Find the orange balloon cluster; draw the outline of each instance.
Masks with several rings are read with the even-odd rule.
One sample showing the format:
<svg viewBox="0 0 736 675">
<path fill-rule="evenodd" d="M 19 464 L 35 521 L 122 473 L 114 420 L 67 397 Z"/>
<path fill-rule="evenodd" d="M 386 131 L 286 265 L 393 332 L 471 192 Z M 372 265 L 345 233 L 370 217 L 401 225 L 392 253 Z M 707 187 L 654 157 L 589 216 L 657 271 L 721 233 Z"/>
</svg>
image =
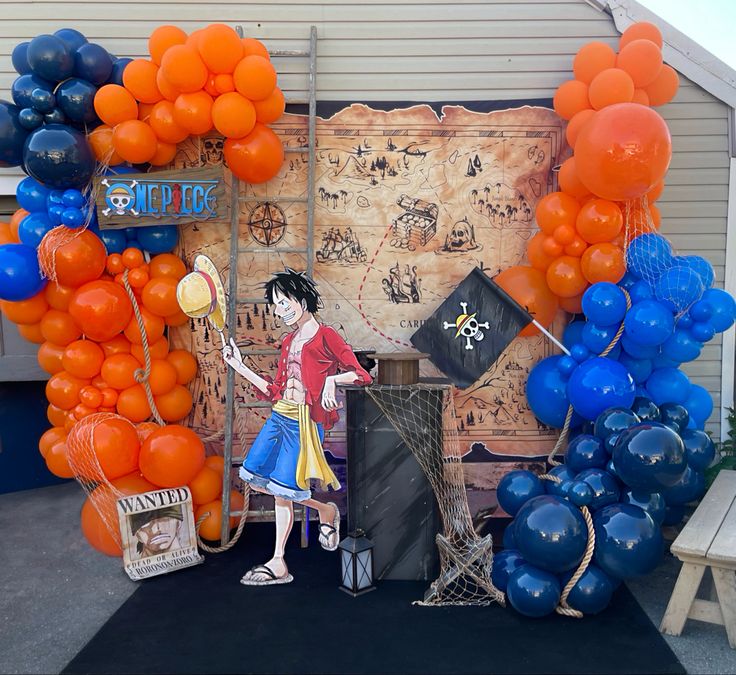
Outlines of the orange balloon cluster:
<svg viewBox="0 0 736 675">
<path fill-rule="evenodd" d="M 212 24 L 189 35 L 175 26 L 162 26 L 154 30 L 149 39 L 150 59 L 135 59 L 123 71 L 123 85 L 108 84 L 99 89 L 94 100 L 95 110 L 104 124 L 90 134 L 90 142 L 98 160 L 111 164 L 124 160 L 133 163 L 150 163 L 157 166 L 169 164 L 174 158 L 177 145 L 191 135 L 201 135 L 214 129 L 226 138 L 224 153 L 226 162 L 235 175 L 251 184 L 265 182 L 277 174 L 283 163 L 284 151 L 280 139 L 267 125 L 279 119 L 285 110 L 285 99 L 277 84 L 277 75 L 264 44 L 253 38 L 240 38 L 233 28 L 222 24 Z"/>
</svg>

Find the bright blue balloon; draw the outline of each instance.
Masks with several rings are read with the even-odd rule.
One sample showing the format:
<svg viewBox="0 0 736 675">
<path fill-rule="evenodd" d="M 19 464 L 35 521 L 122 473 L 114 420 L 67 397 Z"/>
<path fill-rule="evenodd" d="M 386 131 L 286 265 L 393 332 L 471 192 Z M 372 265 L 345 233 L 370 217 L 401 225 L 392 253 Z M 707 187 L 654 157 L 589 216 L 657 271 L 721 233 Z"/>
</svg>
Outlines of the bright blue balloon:
<svg viewBox="0 0 736 675">
<path fill-rule="evenodd" d="M 137 238 L 143 249 L 153 255 L 170 252 L 175 248 L 178 242 L 178 227 L 175 225 L 165 225 L 163 226 L 143 227 L 138 229 Z"/>
<path fill-rule="evenodd" d="M 493 565 L 491 579 L 494 586 L 501 592 L 506 592 L 509 576 L 517 569 L 526 564 L 518 550 L 509 549 L 501 551 L 493 555 Z"/>
<path fill-rule="evenodd" d="M 19 184 L 16 189 L 16 197 L 20 206 L 30 212 L 46 210 L 47 199 L 49 191 L 46 187 L 31 177 L 25 177 Z"/>
<path fill-rule="evenodd" d="M 595 436 L 586 434 L 580 434 L 570 441 L 566 450 L 565 457 L 565 463 L 575 475 L 586 469 L 591 468 L 604 468 L 608 460 L 608 455 L 601 440 Z"/>
<path fill-rule="evenodd" d="M 93 43 L 88 43 L 81 46 L 76 52 L 74 56 L 74 75 L 87 81 L 94 85 L 100 86 L 107 82 L 112 72 L 113 66 L 113 60 L 109 53 L 100 45 Z"/>
<path fill-rule="evenodd" d="M 515 526 L 515 522 L 513 519 L 505 528 L 503 534 L 502 540 L 502 544 L 505 549 L 516 549 Z"/>
<path fill-rule="evenodd" d="M 58 106 L 68 118 L 74 122 L 83 123 L 90 123 L 96 120 L 97 116 L 94 107 L 94 100 L 97 88 L 87 80 L 78 78 L 67 79 L 58 87 L 56 95 Z"/>
<path fill-rule="evenodd" d="M 31 72 L 31 68 L 28 62 L 27 53 L 29 42 L 25 41 L 20 43 L 14 47 L 11 57 L 12 64 L 17 73 L 23 75 Z"/>
<path fill-rule="evenodd" d="M 636 397 L 631 407 L 632 412 L 636 414 L 642 422 L 651 421 L 660 421 L 660 415 L 658 406 L 647 396 L 645 397 Z"/>
<path fill-rule="evenodd" d="M 114 59 L 111 72 L 107 82 L 123 86 L 123 73 L 125 68 L 132 60 L 132 59 L 125 57 Z"/>
<path fill-rule="evenodd" d="M 680 313 L 689 307 L 701 297 L 705 289 L 700 275 L 693 269 L 681 265 L 677 265 L 670 268 L 660 275 L 655 284 L 655 297 L 672 312 Z"/>
<path fill-rule="evenodd" d="M 595 357 L 579 365 L 567 382 L 567 397 L 574 409 L 582 418 L 592 420 L 609 407 L 629 407 L 635 398 L 635 385 L 633 379 L 624 366 L 617 362 L 605 358 Z"/>
<path fill-rule="evenodd" d="M 619 342 L 621 345 L 625 353 L 636 359 L 653 359 L 658 355 L 660 348 L 658 345 L 646 346 L 634 341 L 624 332 Z"/>
<path fill-rule="evenodd" d="M 106 248 L 108 255 L 115 253 L 122 253 L 128 245 L 123 231 L 119 230 L 101 230 L 99 236 Z"/>
<path fill-rule="evenodd" d="M 62 190 L 57 189 L 48 191 L 47 202 L 47 207 L 54 205 L 65 206 L 63 199 L 64 191 Z"/>
<path fill-rule="evenodd" d="M 5 244 L 0 246 L 0 300 L 15 301 L 28 299 L 40 291 L 47 283 L 41 274 L 35 249 L 23 244 Z"/>
<path fill-rule="evenodd" d="M 661 525 L 665 517 L 666 507 L 666 503 L 661 493 L 657 492 L 650 493 L 631 490 L 628 490 L 621 493 L 621 503 L 629 504 L 640 507 L 650 515 L 656 524 Z"/>
<path fill-rule="evenodd" d="M 683 505 L 675 505 L 671 506 L 667 505 L 665 512 L 665 516 L 662 523 L 663 526 L 678 526 L 682 521 L 686 513 L 686 507 Z"/>
<path fill-rule="evenodd" d="M 21 108 L 33 108 L 32 92 L 37 89 L 41 88 L 51 93 L 54 87 L 52 83 L 33 73 L 29 73 L 16 78 L 11 86 L 11 93 L 14 103 Z"/>
<path fill-rule="evenodd" d="M 38 129 L 29 135 L 24 148 L 23 159 L 26 170 L 32 176 L 49 187 L 60 188 L 83 188 L 88 184 L 95 170 L 95 157 L 84 135 L 68 126 L 52 124 Z"/>
<path fill-rule="evenodd" d="M 618 361 L 622 353 L 622 349 L 620 343 L 620 339 L 605 357 L 606 358 L 616 361 Z"/>
<path fill-rule="evenodd" d="M 678 326 L 667 340 L 662 344 L 662 355 L 673 362 L 680 363 L 696 360 L 699 357 L 702 349 L 702 343 L 695 338 L 690 331 L 680 328 L 678 322 Z"/>
<path fill-rule="evenodd" d="M 139 228 L 135 227 L 129 227 L 124 229 L 125 236 L 128 241 L 137 241 L 138 237 L 138 232 Z"/>
<path fill-rule="evenodd" d="M 688 411 L 691 419 L 694 420 L 698 428 L 702 428 L 713 412 L 713 400 L 710 394 L 706 389 L 699 385 L 693 384 L 686 399 L 683 404 Z"/>
<path fill-rule="evenodd" d="M 631 304 L 634 304 L 643 300 L 650 300 L 654 299 L 654 293 L 648 282 L 641 280 L 634 284 L 629 291 Z"/>
<path fill-rule="evenodd" d="M 521 507 L 531 498 L 545 494 L 545 490 L 541 480 L 532 472 L 525 470 L 518 470 L 507 473 L 498 484 L 496 496 L 501 507 L 512 517 L 516 515 Z"/>
<path fill-rule="evenodd" d="M 83 34 L 76 30 L 71 28 L 61 28 L 53 34 L 65 43 L 70 52 L 75 52 L 83 45 L 87 43 L 87 39 Z"/>
<path fill-rule="evenodd" d="M 651 233 L 646 233 L 631 239 L 626 254 L 627 269 L 644 279 L 652 279 L 657 277 L 671 266 L 673 257 L 671 245 L 662 235 Z"/>
<path fill-rule="evenodd" d="M 593 519 L 596 539 L 596 545 L 594 557 L 595 564 L 610 576 L 623 580 L 645 575 L 653 571 L 662 559 L 664 546 L 661 530 L 649 514 L 639 507 L 628 504 L 613 504 L 602 509 L 595 514 Z"/>
<path fill-rule="evenodd" d="M 602 326 L 608 326 L 621 323 L 626 313 L 626 298 L 622 290 L 615 284 L 608 282 L 599 282 L 590 286 L 583 295 L 582 302 L 582 309 L 589 322 Z"/>
<path fill-rule="evenodd" d="M 597 468 L 591 468 L 581 472 L 576 476 L 576 480 L 583 481 L 589 485 L 593 492 L 593 499 L 590 504 L 591 510 L 597 510 L 611 504 L 615 503 L 619 500 L 620 492 L 619 484 L 615 477 L 603 469 Z"/>
<path fill-rule="evenodd" d="M 26 139 L 28 136 L 28 132 L 21 124 L 19 120 L 20 109 L 16 106 L 4 101 L 0 101 L 0 167 L 13 167 L 22 164 L 23 160 L 23 150 Z"/>
<path fill-rule="evenodd" d="M 654 370 L 646 382 L 646 387 L 651 399 L 659 406 L 666 402 L 685 404 L 690 394 L 691 386 L 688 376 L 682 371 L 674 367 L 665 367 Z"/>
<path fill-rule="evenodd" d="M 618 282 L 618 286 L 624 289 L 629 290 L 633 285 L 635 283 L 640 280 L 640 277 L 629 270 L 627 270 L 622 279 Z"/>
<path fill-rule="evenodd" d="M 592 488 L 585 481 L 571 481 L 570 486 L 567 490 L 567 497 L 571 503 L 578 507 L 589 506 L 591 505 L 595 496 Z"/>
<path fill-rule="evenodd" d="M 706 300 L 699 300 L 691 306 L 688 313 L 690 318 L 695 322 L 706 322 L 711 318 L 713 311 L 711 306 Z M 680 323 L 678 320 L 678 327 Z"/>
<path fill-rule="evenodd" d="M 680 367 L 681 363 L 677 361 L 670 359 L 666 357 L 660 353 L 652 360 L 652 371 L 664 368 L 670 368 L 677 369 Z"/>
<path fill-rule="evenodd" d="M 61 215 L 61 221 L 64 226 L 75 229 L 81 226 L 84 222 L 85 217 L 82 211 L 77 208 L 68 207 L 64 209 Z"/>
<path fill-rule="evenodd" d="M 623 350 L 618 360 L 628 371 L 636 384 L 644 383 L 651 373 L 652 371 L 652 361 L 649 359 L 638 359 L 631 356 Z"/>
<path fill-rule="evenodd" d="M 631 306 L 624 320 L 625 336 L 632 341 L 645 346 L 653 346 L 660 345 L 666 341 L 674 330 L 674 318 L 672 312 L 659 302 L 654 300 L 643 300 Z M 628 351 L 626 343 L 623 347 Z"/>
<path fill-rule="evenodd" d="M 663 496 L 668 506 L 672 506 L 683 505 L 701 498 L 705 492 L 705 480 L 703 471 L 697 470 L 688 465 L 677 483 L 663 491 Z"/>
<path fill-rule="evenodd" d="M 640 423 L 640 418 L 628 407 L 612 407 L 602 412 L 596 419 L 594 425 L 594 435 L 603 441 L 605 441 L 611 436 L 627 429 L 636 424 Z"/>
<path fill-rule="evenodd" d="M 690 332 L 694 340 L 696 340 L 702 343 L 710 341 L 714 336 L 716 332 L 715 328 L 710 321 L 706 321 L 702 322 L 694 322 L 690 329 Z"/>
<path fill-rule="evenodd" d="M 590 350 L 582 343 L 574 344 L 570 349 L 570 354 L 578 363 L 582 363 L 592 357 Z"/>
<path fill-rule="evenodd" d="M 723 332 L 732 326 L 736 317 L 736 302 L 732 296 L 727 292 L 721 289 L 715 288 L 710 288 L 703 293 L 702 300 L 706 302 L 711 306 L 712 314 L 710 322 L 717 332 Z"/>
<path fill-rule="evenodd" d="M 630 489 L 646 492 L 659 492 L 677 483 L 680 479 L 687 465 L 684 446 L 678 434 L 660 422 L 651 421 L 638 424 L 621 433 L 614 449 L 613 460 L 619 477 Z"/>
<path fill-rule="evenodd" d="M 677 328 L 685 330 L 691 328 L 693 324 L 693 320 L 688 312 L 683 314 L 678 317 L 676 324 Z"/>
<path fill-rule="evenodd" d="M 713 442 L 708 434 L 700 430 L 687 428 L 680 433 L 685 449 L 687 462 L 690 467 L 697 471 L 705 471 L 713 461 L 715 457 L 715 447 Z"/>
<path fill-rule="evenodd" d="M 582 342 L 582 332 L 586 322 L 582 321 L 574 321 L 569 323 L 564 330 L 562 341 L 565 347 L 569 349 L 574 345 Z"/>
<path fill-rule="evenodd" d="M 52 82 L 58 82 L 71 76 L 74 68 L 74 59 L 72 53 L 65 43 L 58 36 L 44 34 L 31 39 L 27 54 L 28 62 L 34 73 Z"/>
<path fill-rule="evenodd" d="M 585 522 L 579 510 L 560 497 L 549 495 L 542 495 L 529 500 L 519 511 L 515 520 L 515 537 L 518 550 L 527 562 L 549 572 L 560 573 L 576 567 L 582 558 L 586 548 L 587 532 Z"/>
<path fill-rule="evenodd" d="M 578 364 L 572 356 L 563 355 L 558 362 L 557 366 L 562 376 L 566 379 L 570 376 L 577 366 Z"/>
<path fill-rule="evenodd" d="M 555 575 L 527 564 L 515 570 L 510 576 L 508 580 L 506 591 L 509 602 L 516 611 L 525 616 L 536 618 L 553 613 L 560 599 L 561 591 L 559 580 Z"/>
<path fill-rule="evenodd" d="M 689 420 L 689 414 L 685 407 L 680 404 L 666 402 L 659 406 L 660 414 L 660 421 L 664 424 L 673 425 L 679 435 L 686 428 Z"/>
<path fill-rule="evenodd" d="M 602 353 L 610 344 L 613 340 L 619 328 L 619 324 L 604 326 L 600 326 L 588 320 L 583 330 L 583 343 L 592 353 L 597 355 Z"/>
<path fill-rule="evenodd" d="M 66 207 L 56 204 L 52 204 L 54 205 L 49 206 L 47 211 L 50 222 L 55 226 L 62 225 L 62 215 Z"/>
<path fill-rule="evenodd" d="M 85 205 L 85 198 L 79 190 L 69 189 L 63 192 L 61 200 L 64 206 L 68 207 L 72 207 L 80 209 Z"/>
<path fill-rule="evenodd" d="M 591 563 L 583 574 L 570 591 L 567 599 L 568 605 L 582 612 L 586 615 L 592 615 L 600 613 L 609 605 L 615 586 L 614 582 L 603 570 Z M 572 574 L 566 574 L 562 586 L 566 586 L 567 582 L 572 578 Z"/>
<path fill-rule="evenodd" d="M 536 417 L 545 425 L 556 428 L 563 428 L 569 404 L 566 395 L 567 382 L 562 376 L 557 367 L 560 356 L 555 355 L 542 360 L 533 367 L 529 375 L 526 388 L 526 393 L 529 406 Z M 578 426 L 580 422 L 580 417 L 573 416 L 574 427 Z"/>
<path fill-rule="evenodd" d="M 36 249 L 47 232 L 49 232 L 54 226 L 49 219 L 45 212 L 35 212 L 26 216 L 19 225 L 18 230 L 18 235 L 21 242 L 30 247 Z"/>
<path fill-rule="evenodd" d="M 574 480 L 575 474 L 570 468 L 570 467 L 564 464 L 561 464 L 554 467 L 548 471 L 549 475 L 554 476 L 560 479 L 561 483 L 545 480 L 544 483 L 545 489 L 547 494 L 560 497 L 564 497 L 563 488 L 562 490 L 563 485 Z"/>
<path fill-rule="evenodd" d="M 696 272 L 700 278 L 704 288 L 708 288 L 712 286 L 714 281 L 715 275 L 712 265 L 707 260 L 700 256 L 687 256 L 677 257 L 674 261 L 676 265 L 681 265 L 689 268 Z"/>
</svg>

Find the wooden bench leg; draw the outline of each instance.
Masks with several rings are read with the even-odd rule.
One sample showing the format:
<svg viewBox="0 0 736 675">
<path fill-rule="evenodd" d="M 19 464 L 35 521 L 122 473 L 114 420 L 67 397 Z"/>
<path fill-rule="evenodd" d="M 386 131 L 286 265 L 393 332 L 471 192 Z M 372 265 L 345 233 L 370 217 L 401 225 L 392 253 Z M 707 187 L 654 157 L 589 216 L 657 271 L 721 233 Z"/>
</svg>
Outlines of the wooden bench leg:
<svg viewBox="0 0 736 675">
<path fill-rule="evenodd" d="M 684 562 L 682 567 L 660 626 L 660 632 L 670 635 L 677 636 L 681 634 L 705 571 L 705 565 Z"/>
<path fill-rule="evenodd" d="M 736 573 L 734 570 L 712 567 L 712 571 L 720 607 L 731 648 L 736 648 Z"/>
</svg>

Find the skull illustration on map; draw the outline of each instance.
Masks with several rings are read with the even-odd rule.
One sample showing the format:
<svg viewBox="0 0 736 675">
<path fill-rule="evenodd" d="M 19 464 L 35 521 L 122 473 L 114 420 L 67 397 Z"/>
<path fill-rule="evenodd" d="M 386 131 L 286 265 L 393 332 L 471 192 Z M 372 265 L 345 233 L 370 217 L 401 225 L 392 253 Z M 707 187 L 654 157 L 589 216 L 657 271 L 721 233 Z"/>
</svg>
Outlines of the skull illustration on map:
<svg viewBox="0 0 736 675">
<path fill-rule="evenodd" d="M 467 251 L 474 250 L 478 247 L 475 238 L 473 225 L 465 218 L 455 223 L 446 237 L 443 250 L 448 252 L 459 251 Z"/>
</svg>

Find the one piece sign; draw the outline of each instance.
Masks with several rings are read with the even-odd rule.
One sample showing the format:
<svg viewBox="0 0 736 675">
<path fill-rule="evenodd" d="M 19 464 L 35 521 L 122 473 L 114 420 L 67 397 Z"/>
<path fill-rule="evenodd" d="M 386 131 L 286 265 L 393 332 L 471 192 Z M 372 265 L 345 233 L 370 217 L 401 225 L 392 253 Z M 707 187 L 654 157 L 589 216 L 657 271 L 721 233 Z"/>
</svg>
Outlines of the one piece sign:
<svg viewBox="0 0 736 675">
<path fill-rule="evenodd" d="M 95 178 L 96 200 L 99 225 L 101 229 L 120 229 L 130 227 L 177 224 L 206 221 L 221 221 L 226 218 L 225 189 L 222 166 L 145 173 L 115 174 Z"/>
<path fill-rule="evenodd" d="M 117 501 L 125 571 L 132 580 L 139 580 L 189 567 L 201 563 L 205 559 L 198 553 L 191 494 L 187 487 L 179 487 L 121 497 Z"/>
</svg>

